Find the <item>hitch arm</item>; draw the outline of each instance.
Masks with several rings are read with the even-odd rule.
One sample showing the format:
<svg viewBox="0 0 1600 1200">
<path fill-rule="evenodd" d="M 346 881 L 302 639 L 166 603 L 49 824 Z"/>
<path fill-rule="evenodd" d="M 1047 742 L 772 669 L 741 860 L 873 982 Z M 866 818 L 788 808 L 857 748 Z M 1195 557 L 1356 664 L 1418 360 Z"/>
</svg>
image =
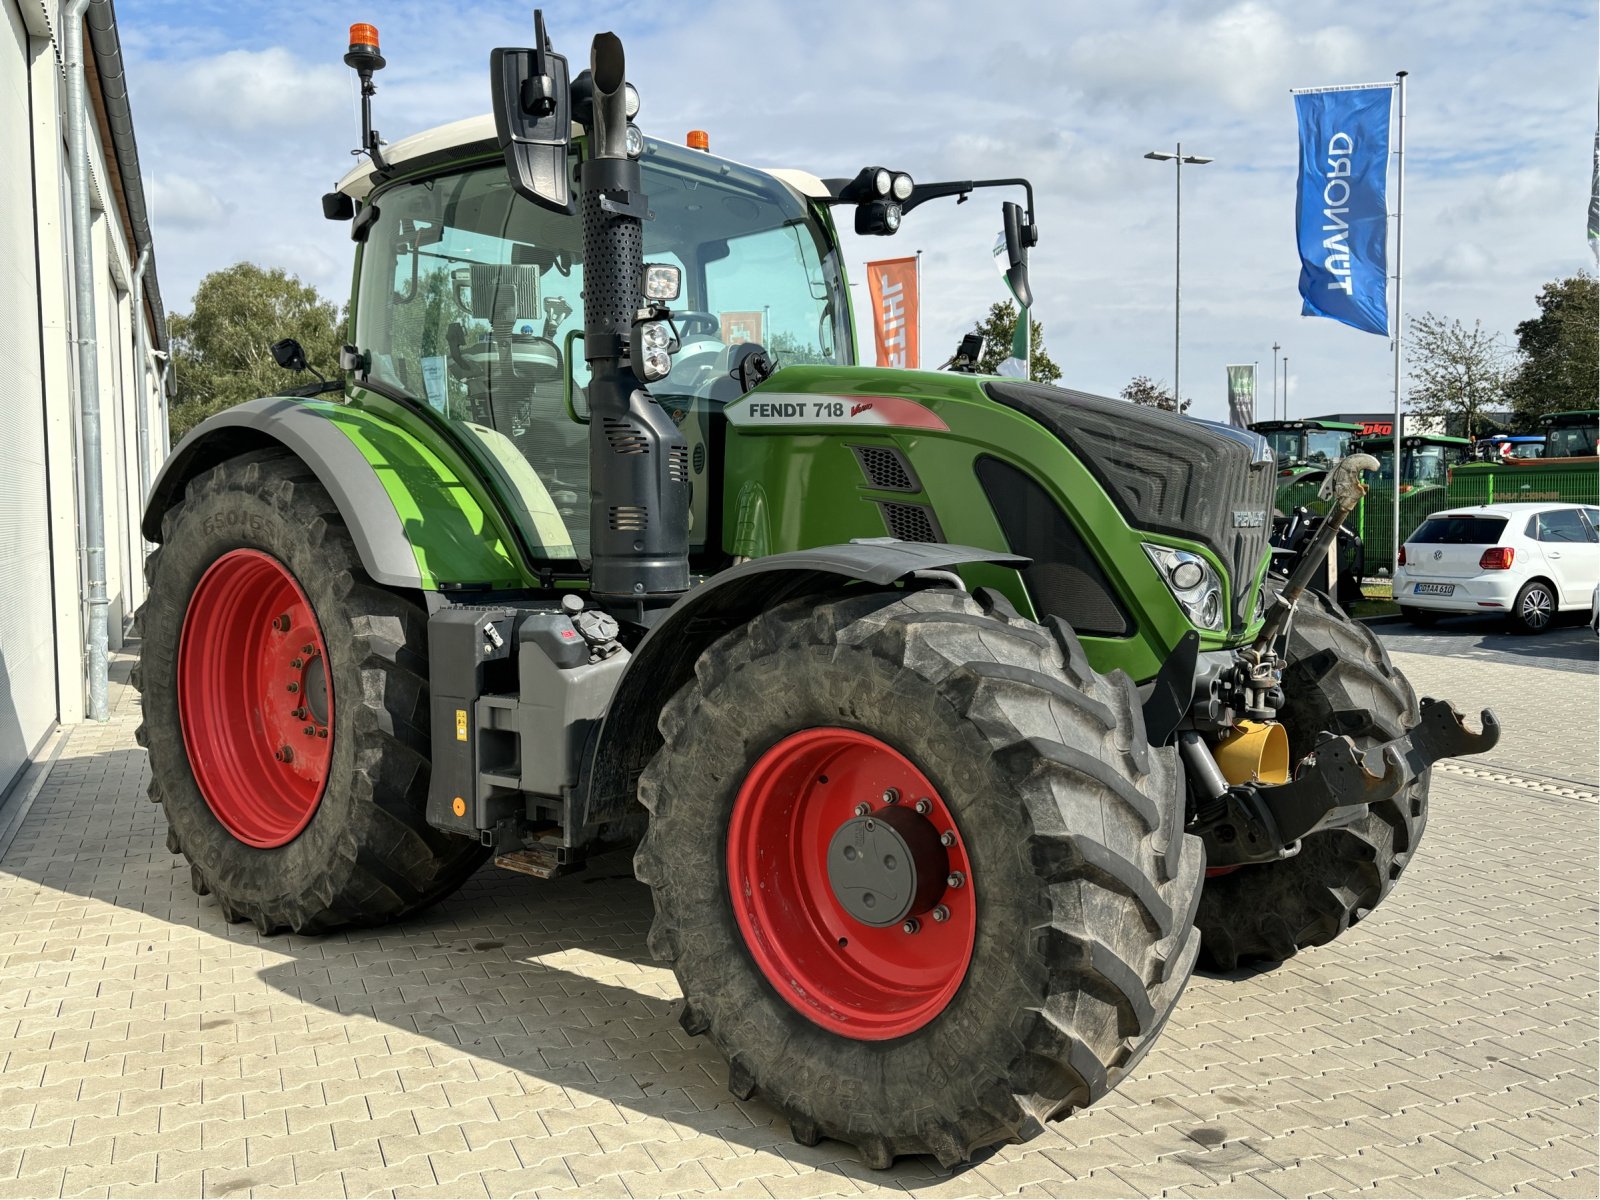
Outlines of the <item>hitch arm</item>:
<svg viewBox="0 0 1600 1200">
<path fill-rule="evenodd" d="M 1440 759 L 1485 753 L 1499 742 L 1500 727 L 1492 710 L 1482 710 L 1480 734 L 1467 729 L 1459 713 L 1445 700 L 1424 699 L 1419 722 L 1401 736 L 1362 752 L 1348 736 L 1325 733 L 1288 783 L 1277 785 L 1247 784 L 1231 786 L 1201 803 L 1190 831 L 1203 835 L 1211 868 L 1269 861 L 1283 857 L 1300 838 L 1338 823 L 1345 810 L 1386 801 L 1399 794 Z"/>
</svg>

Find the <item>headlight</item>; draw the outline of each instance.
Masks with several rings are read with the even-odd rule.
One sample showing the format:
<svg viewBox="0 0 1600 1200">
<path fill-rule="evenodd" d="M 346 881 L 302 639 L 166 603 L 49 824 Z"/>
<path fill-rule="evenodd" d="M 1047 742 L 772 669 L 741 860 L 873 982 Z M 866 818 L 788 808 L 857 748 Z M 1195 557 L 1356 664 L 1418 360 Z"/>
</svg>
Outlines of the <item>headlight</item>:
<svg viewBox="0 0 1600 1200">
<path fill-rule="evenodd" d="M 887 169 L 880 168 L 874 173 L 873 182 L 873 187 L 876 194 L 880 197 L 887 197 L 890 193 L 892 185 L 891 173 Z"/>
<path fill-rule="evenodd" d="M 633 120 L 638 114 L 640 110 L 640 95 L 632 83 L 624 83 L 625 115 L 628 120 Z"/>
<path fill-rule="evenodd" d="M 1206 560 L 1190 552 L 1169 547 L 1145 543 L 1143 548 L 1189 620 L 1200 629 L 1222 632 L 1226 625 L 1221 582 L 1216 572 Z"/>
<path fill-rule="evenodd" d="M 629 158 L 636 159 L 643 155 L 645 147 L 644 137 L 638 127 L 630 123 L 626 129 L 626 153 Z"/>
<path fill-rule="evenodd" d="M 914 184 L 912 179 L 908 174 L 900 173 L 893 176 L 892 193 L 895 199 L 902 201 L 909 199 L 914 189 Z"/>
<path fill-rule="evenodd" d="M 650 384 L 667 376 L 672 368 L 672 337 L 665 321 L 645 321 L 634 325 L 632 359 L 643 381 Z"/>
</svg>

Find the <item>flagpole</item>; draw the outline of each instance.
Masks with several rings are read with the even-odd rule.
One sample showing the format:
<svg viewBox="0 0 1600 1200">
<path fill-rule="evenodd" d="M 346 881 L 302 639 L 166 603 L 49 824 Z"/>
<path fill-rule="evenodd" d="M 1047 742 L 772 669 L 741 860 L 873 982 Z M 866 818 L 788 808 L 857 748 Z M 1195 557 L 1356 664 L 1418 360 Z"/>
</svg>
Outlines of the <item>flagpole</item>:
<svg viewBox="0 0 1600 1200">
<path fill-rule="evenodd" d="M 922 348 L 922 309 L 921 302 L 922 280 L 921 264 L 922 258 L 922 250 L 917 248 L 916 253 L 915 275 L 917 296 L 917 340 L 918 360 L 915 365 L 915 369 L 921 369 L 920 357 Z"/>
<path fill-rule="evenodd" d="M 1391 585 L 1397 570 L 1400 550 L 1400 510 L 1402 453 L 1401 374 L 1404 327 L 1403 322 L 1403 207 L 1406 93 L 1406 70 L 1396 72 L 1398 100 L 1398 113 L 1395 254 L 1395 298 L 1393 320 L 1393 476 L 1392 538 L 1390 572 Z"/>
</svg>

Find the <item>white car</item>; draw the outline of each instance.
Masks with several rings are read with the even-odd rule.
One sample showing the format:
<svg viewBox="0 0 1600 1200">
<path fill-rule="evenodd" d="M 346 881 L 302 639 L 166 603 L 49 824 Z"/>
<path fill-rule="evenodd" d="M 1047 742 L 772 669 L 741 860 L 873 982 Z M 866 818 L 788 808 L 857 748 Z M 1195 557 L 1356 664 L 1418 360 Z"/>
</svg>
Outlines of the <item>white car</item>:
<svg viewBox="0 0 1600 1200">
<path fill-rule="evenodd" d="M 1505 614 L 1516 628 L 1537 633 L 1549 627 L 1558 612 L 1588 608 L 1600 580 L 1600 509 L 1586 505 L 1526 502 L 1481 505 L 1447 510 L 1428 516 L 1404 543 L 1393 581 L 1393 596 L 1408 620 L 1423 626 L 1447 614 Z"/>
</svg>

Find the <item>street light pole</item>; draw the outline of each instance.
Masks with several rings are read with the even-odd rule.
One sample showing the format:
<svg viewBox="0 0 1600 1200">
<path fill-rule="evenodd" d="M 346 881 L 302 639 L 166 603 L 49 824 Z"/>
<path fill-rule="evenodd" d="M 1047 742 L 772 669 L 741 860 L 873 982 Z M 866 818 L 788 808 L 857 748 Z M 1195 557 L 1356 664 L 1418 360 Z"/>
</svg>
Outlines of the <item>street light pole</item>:
<svg viewBox="0 0 1600 1200">
<path fill-rule="evenodd" d="M 1283 357 L 1283 418 L 1287 419 L 1289 376 L 1288 363 L 1289 361 L 1286 353 Z"/>
<path fill-rule="evenodd" d="M 1181 142 L 1175 144 L 1175 152 L 1151 151 L 1143 156 L 1147 159 L 1158 161 L 1173 161 L 1176 167 L 1175 178 L 1176 197 L 1175 214 L 1175 302 L 1173 395 L 1178 411 L 1182 411 L 1181 382 L 1181 167 L 1186 163 L 1193 165 L 1202 165 L 1215 161 L 1208 157 L 1182 154 Z"/>
<path fill-rule="evenodd" d="M 1273 368 L 1274 372 L 1273 391 L 1273 419 L 1278 419 L 1278 354 L 1281 347 L 1279 343 L 1274 342 L 1272 348 L 1274 355 Z"/>
</svg>

